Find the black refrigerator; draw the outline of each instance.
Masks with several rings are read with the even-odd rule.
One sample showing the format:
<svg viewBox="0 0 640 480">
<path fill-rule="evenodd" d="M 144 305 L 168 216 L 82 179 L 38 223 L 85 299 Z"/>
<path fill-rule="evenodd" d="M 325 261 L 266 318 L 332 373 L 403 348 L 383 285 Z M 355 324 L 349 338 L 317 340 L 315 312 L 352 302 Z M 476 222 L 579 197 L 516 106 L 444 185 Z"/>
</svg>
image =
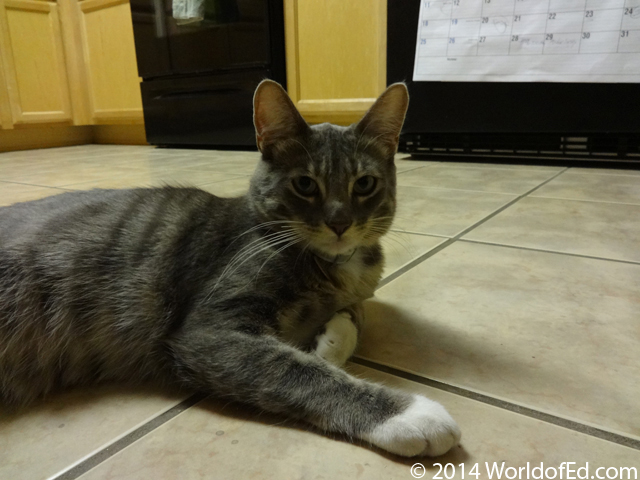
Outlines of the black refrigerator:
<svg viewBox="0 0 640 480">
<path fill-rule="evenodd" d="M 261 80 L 270 78 L 286 86 L 283 8 L 282 1 L 264 0 L 206 0 L 206 14 L 203 20 L 182 24 L 172 17 L 172 0 L 130 0 L 139 74 L 142 78 L 141 89 L 147 141 L 153 145 L 193 147 L 255 147 L 255 136 L 252 121 L 252 99 L 254 90 Z"/>
</svg>

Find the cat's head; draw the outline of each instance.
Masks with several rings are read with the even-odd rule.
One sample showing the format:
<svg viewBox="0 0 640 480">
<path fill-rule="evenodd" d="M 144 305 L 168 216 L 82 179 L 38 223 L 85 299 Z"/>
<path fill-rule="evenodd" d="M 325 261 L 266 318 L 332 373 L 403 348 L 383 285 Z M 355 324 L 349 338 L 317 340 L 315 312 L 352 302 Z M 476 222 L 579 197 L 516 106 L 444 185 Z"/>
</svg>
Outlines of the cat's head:
<svg viewBox="0 0 640 480">
<path fill-rule="evenodd" d="M 256 129 L 258 147 L 262 154 L 262 159 L 252 179 L 249 197 L 262 222 L 268 222 L 276 230 L 284 229 L 296 234 L 312 250 L 327 257 L 347 254 L 360 246 L 374 244 L 390 227 L 395 210 L 396 178 L 394 160 L 400 132 L 408 105 L 408 93 L 405 84 L 394 84 L 387 88 L 358 123 L 347 127 L 325 124 L 310 126 L 303 119 L 282 87 L 273 81 L 265 80 L 257 88 L 254 99 L 254 122 Z"/>
</svg>

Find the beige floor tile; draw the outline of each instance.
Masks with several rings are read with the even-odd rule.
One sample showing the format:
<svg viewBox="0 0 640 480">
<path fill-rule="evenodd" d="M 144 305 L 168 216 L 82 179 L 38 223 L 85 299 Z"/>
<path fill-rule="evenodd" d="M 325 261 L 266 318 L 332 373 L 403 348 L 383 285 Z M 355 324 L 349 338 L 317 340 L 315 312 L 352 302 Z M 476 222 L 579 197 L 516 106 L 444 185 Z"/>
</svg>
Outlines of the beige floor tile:
<svg viewBox="0 0 640 480">
<path fill-rule="evenodd" d="M 594 174 L 601 175 L 599 174 L 620 175 L 629 175 L 636 176 L 640 175 L 640 169 L 616 169 L 594 168 L 572 168 L 569 170 L 571 173 L 590 174 Z"/>
<path fill-rule="evenodd" d="M 29 201 L 65 192 L 64 190 L 53 188 L 49 188 L 13 183 L 1 182 L 0 180 L 0 206 L 10 205 L 14 203 Z"/>
<path fill-rule="evenodd" d="M 529 168 L 525 166 L 517 169 L 486 166 L 459 166 L 455 164 L 441 163 L 432 167 L 413 170 L 406 173 L 400 173 L 397 179 L 398 185 L 407 186 L 455 189 L 502 193 L 523 194 L 558 173 L 562 168 L 552 169 Z"/>
<path fill-rule="evenodd" d="M 617 204 L 542 198 L 524 198 L 469 233 L 464 238 L 495 243 L 623 260 L 640 262 L 640 206 L 636 205 Z"/>
<path fill-rule="evenodd" d="M 41 165 L 22 168 L 18 170 L 14 169 L 12 173 L 3 174 L 2 179 L 8 181 L 51 187 L 60 187 L 82 183 L 86 183 L 93 182 L 112 177 L 123 177 L 137 174 L 142 170 L 132 165 L 110 165 L 102 164 L 88 165 L 85 163 L 80 163 L 76 165 L 69 165 L 68 161 L 62 161 L 58 163 L 51 163 L 46 166 Z"/>
<path fill-rule="evenodd" d="M 375 301 L 366 302 L 366 320 L 358 356 L 385 364 L 578 421 L 640 438 L 640 384 L 632 379 L 640 378 L 640 329 L 640 266 L 607 261 L 503 247 L 456 242 L 377 291 Z"/>
<path fill-rule="evenodd" d="M 567 171 L 531 194 L 532 197 L 544 197 L 568 199 L 614 202 L 640 204 L 640 175 L 622 175 L 600 174 L 593 173 L 587 174 Z"/>
<path fill-rule="evenodd" d="M 226 159 L 222 160 L 210 161 L 203 159 L 198 159 L 203 162 L 206 162 L 198 166 L 187 166 L 185 170 L 203 173 L 221 172 L 223 173 L 239 175 L 253 175 L 258 162 L 242 160 L 234 161 Z"/>
<path fill-rule="evenodd" d="M 503 162 L 496 159 L 492 162 L 490 157 L 487 162 L 474 162 L 464 161 L 466 157 L 454 157 L 447 155 L 429 155 L 424 158 L 429 159 L 434 162 L 459 168 L 463 168 L 467 167 L 474 168 L 488 168 L 493 169 L 495 168 L 504 169 L 523 170 L 521 169 L 544 171 L 554 171 L 558 172 L 566 167 L 561 167 L 545 165 L 526 165 L 515 163 L 508 163 L 509 159 L 505 158 Z"/>
<path fill-rule="evenodd" d="M 201 185 L 198 187 L 220 197 L 230 197 L 241 196 L 248 192 L 251 176 L 246 176 L 244 177 L 236 177 L 236 178 L 220 182 Z"/>
<path fill-rule="evenodd" d="M 383 277 L 386 277 L 401 268 L 408 263 L 444 242 L 448 240 L 445 238 L 420 235 L 415 235 L 391 231 L 381 239 L 385 258 L 385 268 L 383 272 Z"/>
<path fill-rule="evenodd" d="M 488 478 L 484 462 L 505 462 L 508 467 L 518 468 L 527 464 L 558 467 L 561 462 L 574 461 L 581 467 L 588 461 L 592 473 L 601 466 L 636 466 L 640 460 L 640 452 L 536 420 L 352 364 L 349 369 L 358 376 L 428 396 L 443 403 L 460 424 L 463 434 L 461 445 L 438 459 L 404 459 L 309 431 L 304 425 L 283 422 L 281 418 L 265 414 L 259 415 L 239 406 L 208 400 L 183 413 L 79 478 L 83 480 L 140 479 L 179 478 L 183 480 L 214 479 L 374 479 L 409 479 L 411 466 L 421 461 L 427 470 L 426 478 L 432 478 L 439 470 L 433 463 L 454 463 L 457 475 L 448 478 L 462 479 L 460 463 L 465 464 L 467 478 L 474 463 L 479 463 L 480 480 Z"/>
<path fill-rule="evenodd" d="M 10 480 L 35 480 L 48 478 L 67 468 L 98 449 L 104 447 L 132 429 L 160 414 L 180 402 L 186 395 L 164 394 L 148 389 L 139 389 L 135 392 L 111 387 L 95 387 L 90 390 L 79 390 L 55 396 L 43 404 L 35 405 L 16 413 L 0 412 L 0 478 Z"/>
<path fill-rule="evenodd" d="M 82 184 L 89 184 L 111 179 L 125 179 L 129 183 L 145 180 L 154 183 L 161 181 L 172 181 L 195 185 L 217 181 L 221 178 L 228 179 L 234 176 L 253 174 L 254 166 L 246 165 L 239 165 L 223 162 L 212 164 L 203 163 L 199 165 L 204 160 L 190 159 L 173 159 L 147 160 L 117 164 L 79 162 L 75 164 L 69 161 L 53 161 L 45 165 L 27 166 L 20 165 L 8 167 L 0 176 L 0 180 L 46 186 L 61 187 L 76 186 Z"/>
<path fill-rule="evenodd" d="M 437 189 L 414 187 L 398 187 L 397 194 L 397 202 L 398 206 L 393 228 L 402 231 L 448 236 L 454 236 L 514 199 L 514 195 L 444 189 Z"/>
<path fill-rule="evenodd" d="M 424 160 L 412 159 L 410 155 L 400 153 L 395 156 L 396 173 L 405 172 L 411 170 L 428 166 L 438 165 L 440 162 L 436 162 Z"/>
<path fill-rule="evenodd" d="M 217 172 L 211 172 L 207 174 L 199 174 L 182 169 L 175 172 L 162 172 L 143 174 L 135 174 L 119 177 L 112 177 L 90 182 L 79 183 L 60 187 L 71 190 L 88 190 L 94 188 L 121 188 L 154 187 L 168 185 L 189 187 L 190 186 L 200 186 L 200 182 L 211 186 L 214 182 L 223 182 L 241 178 L 245 178 L 240 176 Z"/>
<path fill-rule="evenodd" d="M 249 161 L 258 162 L 261 157 L 261 153 L 257 151 L 248 151 L 226 150 L 210 150 L 194 150 L 195 154 L 203 158 L 220 158 L 229 159 L 237 161 Z"/>
</svg>

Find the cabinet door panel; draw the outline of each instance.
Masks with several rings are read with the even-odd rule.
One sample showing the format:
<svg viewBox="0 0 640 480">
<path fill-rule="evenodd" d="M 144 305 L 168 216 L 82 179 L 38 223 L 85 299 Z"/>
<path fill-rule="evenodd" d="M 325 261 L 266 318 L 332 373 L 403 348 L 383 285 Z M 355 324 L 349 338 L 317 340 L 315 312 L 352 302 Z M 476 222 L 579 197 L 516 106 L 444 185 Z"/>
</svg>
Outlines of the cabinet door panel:
<svg viewBox="0 0 640 480">
<path fill-rule="evenodd" d="M 128 0 L 85 0 L 79 4 L 82 20 L 81 31 L 91 112 L 94 123 L 111 123 L 119 121 L 142 121 L 142 105 L 136 59 L 130 6 Z"/>
<path fill-rule="evenodd" d="M 1 46 L 13 117 L 15 123 L 33 123 L 71 120 L 71 114 L 68 85 L 57 4 L 48 2 L 25 0 L 4 0 L 0 21 L 3 39 Z"/>
<path fill-rule="evenodd" d="M 5 129 L 9 129 L 13 128 L 13 120 L 11 106 L 8 91 L 8 86 L 3 61 L 0 54 L 0 128 Z M 2 47 L 2 30 L 0 27 L 0 50 Z"/>
<path fill-rule="evenodd" d="M 357 120 L 370 106 L 386 85 L 386 0 L 356 1 L 333 0 L 313 1 L 285 0 L 285 17 L 288 90 L 297 107 L 307 120 L 313 122 L 330 121 L 347 124 Z"/>
</svg>

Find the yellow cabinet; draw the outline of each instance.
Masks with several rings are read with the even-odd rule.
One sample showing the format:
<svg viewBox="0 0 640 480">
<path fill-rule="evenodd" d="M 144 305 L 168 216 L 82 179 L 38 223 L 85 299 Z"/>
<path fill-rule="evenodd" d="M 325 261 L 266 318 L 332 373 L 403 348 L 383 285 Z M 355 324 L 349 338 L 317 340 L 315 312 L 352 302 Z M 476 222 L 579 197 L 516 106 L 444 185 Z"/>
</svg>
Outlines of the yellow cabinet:
<svg viewBox="0 0 640 480">
<path fill-rule="evenodd" d="M 0 54 L 0 129 L 8 129 L 13 127 L 13 120 L 11 110 L 11 106 L 8 93 L 8 87 L 6 79 L 5 69 Z M 0 30 L 0 36 L 3 34 Z M 1 47 L 1 41 L 0 43 L 0 49 Z"/>
<path fill-rule="evenodd" d="M 310 1 L 306 0 L 285 0 L 285 16 L 287 80 L 289 94 L 305 119 L 313 123 L 328 121 L 344 124 L 355 122 L 369 107 L 386 86 L 386 0 L 347 1 L 343 0 Z"/>
<path fill-rule="evenodd" d="M 6 129 L 21 125 L 59 123 L 78 125 L 136 123 L 143 123 L 142 107 L 129 0 L 0 0 L 0 127 Z"/>
<path fill-rule="evenodd" d="M 105 123 L 142 121 L 142 105 L 137 68 L 131 12 L 128 0 L 86 0 L 78 2 L 80 22 L 79 23 L 85 74 L 91 119 L 94 124 Z"/>
<path fill-rule="evenodd" d="M 12 119 L 15 124 L 67 122 L 72 120 L 69 90 L 58 8 L 57 3 L 41 0 L 0 0 L 0 53 L 4 76 Z"/>
</svg>

